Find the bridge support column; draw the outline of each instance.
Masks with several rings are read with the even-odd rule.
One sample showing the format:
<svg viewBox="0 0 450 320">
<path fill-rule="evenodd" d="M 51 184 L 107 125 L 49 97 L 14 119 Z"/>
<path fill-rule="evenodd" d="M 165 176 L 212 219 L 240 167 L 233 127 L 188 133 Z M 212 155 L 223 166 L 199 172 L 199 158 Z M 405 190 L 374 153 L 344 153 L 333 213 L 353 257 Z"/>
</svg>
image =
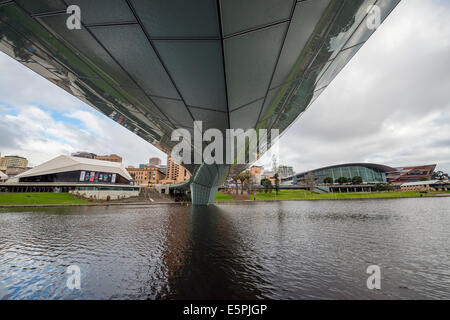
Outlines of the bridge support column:
<svg viewBox="0 0 450 320">
<path fill-rule="evenodd" d="M 229 172 L 230 166 L 228 165 L 216 165 L 218 164 L 209 165 L 203 164 L 197 171 L 190 185 L 192 204 L 197 205 L 206 205 L 214 202 L 219 187 L 227 176 Z"/>
</svg>

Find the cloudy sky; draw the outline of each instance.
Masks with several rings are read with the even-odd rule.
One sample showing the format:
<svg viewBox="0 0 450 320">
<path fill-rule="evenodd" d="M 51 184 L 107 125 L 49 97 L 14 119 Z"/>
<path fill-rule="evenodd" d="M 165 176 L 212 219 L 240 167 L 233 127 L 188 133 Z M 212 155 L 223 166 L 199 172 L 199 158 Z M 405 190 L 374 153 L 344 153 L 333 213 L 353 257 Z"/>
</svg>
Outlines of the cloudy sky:
<svg viewBox="0 0 450 320">
<path fill-rule="evenodd" d="M 390 16 L 327 89 L 280 140 L 280 163 L 292 165 L 297 172 L 333 164 L 349 162 L 373 162 L 394 166 L 438 163 L 440 169 L 450 172 L 450 21 L 450 2 L 446 0 L 403 0 Z M 108 118 L 0 52 L 0 151 L 2 155 L 15 154 L 27 157 L 32 165 L 37 165 L 60 154 L 68 154 L 80 150 L 103 154 L 116 153 L 124 157 L 125 166 L 147 162 L 149 157 L 158 156 L 165 160 L 166 156 L 154 147 Z M 264 157 L 258 162 L 270 166 L 269 157 Z"/>
</svg>

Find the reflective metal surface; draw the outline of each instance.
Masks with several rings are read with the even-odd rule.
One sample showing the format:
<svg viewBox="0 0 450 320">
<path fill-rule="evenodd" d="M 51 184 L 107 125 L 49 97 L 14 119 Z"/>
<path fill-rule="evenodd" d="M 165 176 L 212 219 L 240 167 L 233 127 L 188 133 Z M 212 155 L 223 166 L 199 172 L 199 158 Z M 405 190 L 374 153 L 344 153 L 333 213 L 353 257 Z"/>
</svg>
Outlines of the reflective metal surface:
<svg viewBox="0 0 450 320">
<path fill-rule="evenodd" d="M 450 216 L 448 212 L 450 198 L 332 201 L 293 201 L 238 204 L 203 207 L 189 207 L 174 205 L 95 207 L 0 210 L 0 299 L 167 299 L 171 298 L 244 299 L 264 298 L 275 299 L 450 299 Z M 68 266 L 76 264 L 81 268 L 81 290 L 71 290 L 66 287 Z M 378 265 L 381 270 L 381 290 L 369 290 L 366 285 L 369 276 L 366 272 L 369 265 Z"/>
</svg>

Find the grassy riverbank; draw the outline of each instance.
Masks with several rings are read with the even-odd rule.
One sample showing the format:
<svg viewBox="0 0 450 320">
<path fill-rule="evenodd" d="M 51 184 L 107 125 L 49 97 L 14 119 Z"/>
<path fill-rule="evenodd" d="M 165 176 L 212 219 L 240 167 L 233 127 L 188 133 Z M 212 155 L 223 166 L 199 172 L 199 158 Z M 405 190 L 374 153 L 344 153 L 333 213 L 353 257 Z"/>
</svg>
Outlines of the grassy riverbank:
<svg viewBox="0 0 450 320">
<path fill-rule="evenodd" d="M 363 193 L 328 193 L 318 194 L 302 190 L 281 190 L 277 196 L 274 190 L 272 193 L 257 192 L 255 196 L 255 200 L 262 200 L 266 201 L 275 200 L 316 200 L 351 199 L 364 199 L 387 198 L 398 198 L 423 197 L 429 197 L 436 196 L 437 192 L 423 194 L 418 192 L 385 192 Z M 218 192 L 216 199 L 217 202 L 222 202 L 233 201 L 232 196 Z M 253 200 L 254 196 L 250 196 L 249 199 Z"/>
<path fill-rule="evenodd" d="M 218 192 L 216 196 L 216 197 L 215 201 L 218 202 L 227 202 L 234 201 L 233 199 L 230 195 L 219 192 Z"/>
<path fill-rule="evenodd" d="M 68 193 L 0 193 L 0 205 L 53 205 L 80 204 L 86 204 L 90 202 L 79 199 Z"/>
<path fill-rule="evenodd" d="M 363 193 L 330 193 L 316 194 L 308 191 L 298 190 L 281 190 L 277 196 L 275 192 L 269 193 L 260 192 L 256 194 L 256 200 L 300 200 L 304 199 L 308 200 L 329 199 L 362 199 L 385 198 L 406 198 L 411 197 L 432 196 L 428 194 L 422 194 L 418 192 L 385 192 Z"/>
<path fill-rule="evenodd" d="M 436 196 L 439 194 L 450 194 L 450 192 L 432 192 L 424 194 L 417 192 L 387 192 L 365 193 L 332 193 L 316 194 L 309 191 L 299 190 L 281 190 L 277 196 L 274 191 L 271 193 L 258 192 L 255 196 L 243 197 L 245 199 L 265 201 L 278 200 L 307 200 L 360 199 L 389 198 L 426 197 Z M 90 204 L 90 202 L 79 199 L 68 193 L 0 193 L 0 206 L 5 205 L 22 205 L 26 206 L 33 205 L 53 205 Z M 218 192 L 216 196 L 215 202 L 231 202 L 235 201 L 234 196 L 220 192 Z M 238 195 L 238 199 L 242 201 L 242 196 Z"/>
</svg>

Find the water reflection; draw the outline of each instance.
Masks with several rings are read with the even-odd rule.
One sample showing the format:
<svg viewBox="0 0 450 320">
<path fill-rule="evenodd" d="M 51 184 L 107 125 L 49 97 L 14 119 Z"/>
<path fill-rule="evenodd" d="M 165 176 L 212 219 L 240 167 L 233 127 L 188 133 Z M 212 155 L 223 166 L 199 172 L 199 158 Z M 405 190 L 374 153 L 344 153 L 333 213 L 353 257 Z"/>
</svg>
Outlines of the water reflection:
<svg viewBox="0 0 450 320">
<path fill-rule="evenodd" d="M 254 262 L 248 259 L 245 253 L 249 250 L 241 240 L 235 230 L 232 222 L 221 208 L 215 206 L 205 207 L 194 207 L 190 207 L 189 236 L 189 245 L 184 253 L 184 261 L 177 270 L 174 277 L 170 283 L 174 289 L 168 298 L 185 299 L 224 299 L 228 298 L 239 299 L 255 299 L 261 297 L 262 293 L 255 284 L 264 284 L 264 280 L 259 276 L 258 267 Z"/>
<path fill-rule="evenodd" d="M 178 205 L 158 205 L 150 206 L 17 209 L 0 211 L 0 298 L 7 299 L 250 299 L 267 298 L 276 299 L 355 298 L 359 299 L 422 298 L 450 298 L 450 252 L 449 233 L 450 217 L 447 210 L 450 198 L 440 199 L 412 199 L 384 200 L 252 203 L 203 207 L 185 207 Z M 382 272 L 382 291 L 369 291 L 366 286 L 366 268 L 372 264 L 380 265 Z M 66 289 L 66 268 L 73 264 L 79 265 L 82 273 L 81 291 Z"/>
</svg>

